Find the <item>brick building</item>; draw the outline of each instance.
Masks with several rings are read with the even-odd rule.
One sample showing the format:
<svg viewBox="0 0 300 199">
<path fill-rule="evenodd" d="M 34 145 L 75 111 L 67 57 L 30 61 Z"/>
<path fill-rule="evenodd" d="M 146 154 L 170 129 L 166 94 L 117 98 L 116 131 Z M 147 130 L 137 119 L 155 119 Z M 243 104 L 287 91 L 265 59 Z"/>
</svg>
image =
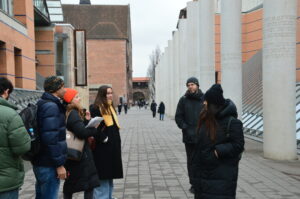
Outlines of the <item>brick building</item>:
<svg viewBox="0 0 300 199">
<path fill-rule="evenodd" d="M 150 100 L 150 95 L 149 84 L 150 78 L 148 77 L 134 77 L 133 80 L 133 100 L 134 104 L 137 104 L 137 102 L 142 100 L 143 101 L 149 102 Z"/>
<path fill-rule="evenodd" d="M 16 1 L 8 0 L 6 1 L 0 0 L 0 76 L 4 76 L 11 80 L 16 87 L 30 89 L 36 89 L 35 56 L 35 35 L 34 31 L 35 21 L 35 15 L 39 16 L 39 14 L 42 15 L 42 13 L 38 13 L 38 10 L 34 9 L 33 1 L 28 1 L 24 0 Z"/>
<path fill-rule="evenodd" d="M 81 1 L 81 5 L 63 5 L 63 10 L 65 22 L 71 24 L 77 29 L 82 29 L 86 31 L 87 45 L 88 82 L 90 90 L 90 104 L 94 101 L 99 86 L 104 85 L 112 85 L 114 92 L 114 101 L 116 105 L 120 100 L 125 101 L 132 102 L 132 49 L 131 32 L 130 9 L 130 5 L 90 5 L 89 1 Z"/>
<path fill-rule="evenodd" d="M 89 92 L 86 74 L 87 74 L 85 50 L 86 41 L 84 37 L 85 32 L 75 29 L 71 24 L 57 24 L 63 21 L 63 15 L 60 0 L 21 0 L 17 1 L 9 0 L 0 0 L 0 76 L 4 76 L 10 79 L 16 88 L 35 90 L 36 89 L 43 89 L 44 78 L 51 75 L 57 75 L 64 79 L 66 87 L 74 87 L 79 90 L 85 107 L 89 105 L 88 96 Z M 78 60 L 84 60 L 80 65 Z M 22 104 L 15 100 L 16 104 Z"/>
</svg>

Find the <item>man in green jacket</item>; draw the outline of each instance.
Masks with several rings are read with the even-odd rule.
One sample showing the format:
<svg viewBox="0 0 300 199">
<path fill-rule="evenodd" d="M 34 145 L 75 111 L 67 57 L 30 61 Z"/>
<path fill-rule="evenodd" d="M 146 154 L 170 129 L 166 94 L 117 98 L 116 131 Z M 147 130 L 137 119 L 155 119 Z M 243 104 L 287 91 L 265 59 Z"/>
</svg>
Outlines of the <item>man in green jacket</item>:
<svg viewBox="0 0 300 199">
<path fill-rule="evenodd" d="M 0 76 L 0 199 L 17 199 L 19 194 L 19 189 L 22 185 L 24 181 L 24 175 L 25 175 L 23 162 L 20 156 L 30 150 L 30 146 L 31 142 L 30 137 L 27 132 L 25 128 L 22 120 L 19 115 L 16 111 L 17 107 L 7 101 L 11 92 L 13 91 L 13 86 L 11 82 L 6 78 Z"/>
</svg>

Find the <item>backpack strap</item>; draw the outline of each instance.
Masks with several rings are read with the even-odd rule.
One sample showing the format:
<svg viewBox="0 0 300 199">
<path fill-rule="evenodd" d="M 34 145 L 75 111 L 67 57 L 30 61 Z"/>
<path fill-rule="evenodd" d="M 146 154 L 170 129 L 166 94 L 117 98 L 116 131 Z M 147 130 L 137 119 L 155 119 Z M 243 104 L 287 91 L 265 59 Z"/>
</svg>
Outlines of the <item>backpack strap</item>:
<svg viewBox="0 0 300 199">
<path fill-rule="evenodd" d="M 234 118 L 231 116 L 230 115 L 229 120 L 227 124 L 227 127 L 225 133 L 227 138 L 231 137 L 230 136 L 230 127 L 231 123 Z"/>
</svg>

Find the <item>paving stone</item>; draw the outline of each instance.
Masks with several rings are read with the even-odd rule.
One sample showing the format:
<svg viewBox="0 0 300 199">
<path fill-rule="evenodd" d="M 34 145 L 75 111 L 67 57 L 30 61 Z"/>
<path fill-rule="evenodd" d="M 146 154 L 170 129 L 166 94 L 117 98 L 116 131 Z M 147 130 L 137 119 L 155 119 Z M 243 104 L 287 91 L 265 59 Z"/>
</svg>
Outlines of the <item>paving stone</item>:
<svg viewBox="0 0 300 199">
<path fill-rule="evenodd" d="M 182 133 L 177 127 L 174 121 L 167 118 L 163 122 L 158 120 L 158 118 L 152 118 L 150 110 L 137 110 L 133 109 L 129 110 L 128 115 L 123 115 L 119 116 L 120 121 L 122 128 L 120 132 L 122 140 L 122 152 L 124 175 L 123 179 L 114 180 L 115 186 L 114 197 L 121 199 L 193 199 L 193 195 L 188 191 L 190 187 L 187 175 L 186 160 L 184 145 L 181 140 Z M 300 184 L 299 173 L 293 171 L 300 167 L 300 162 L 296 161 L 287 163 L 267 160 L 262 157 L 262 145 L 253 141 L 246 140 L 246 150 L 241 161 L 240 166 L 237 194 L 237 199 L 272 199 L 276 198 L 289 199 L 300 198 Z M 25 181 L 20 194 L 20 199 L 31 199 L 35 197 L 34 188 L 35 180 L 33 172 L 30 168 L 26 173 Z M 73 198 L 83 198 L 83 193 L 76 193 Z M 62 198 L 62 191 L 63 181 L 61 181 L 61 186 L 59 198 Z"/>
</svg>

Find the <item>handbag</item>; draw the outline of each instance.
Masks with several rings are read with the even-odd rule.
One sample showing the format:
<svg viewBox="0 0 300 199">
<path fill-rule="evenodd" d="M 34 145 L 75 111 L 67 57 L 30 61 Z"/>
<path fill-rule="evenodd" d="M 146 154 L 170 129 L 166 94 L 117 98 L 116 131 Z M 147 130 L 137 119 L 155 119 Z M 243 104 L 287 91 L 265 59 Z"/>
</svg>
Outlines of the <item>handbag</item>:
<svg viewBox="0 0 300 199">
<path fill-rule="evenodd" d="M 84 143 L 85 145 L 85 140 L 80 139 L 76 137 L 74 133 L 66 129 L 66 134 L 67 152 L 67 159 L 78 161 L 80 161 L 83 153 Z M 67 119 L 66 120 L 67 122 Z"/>
</svg>

